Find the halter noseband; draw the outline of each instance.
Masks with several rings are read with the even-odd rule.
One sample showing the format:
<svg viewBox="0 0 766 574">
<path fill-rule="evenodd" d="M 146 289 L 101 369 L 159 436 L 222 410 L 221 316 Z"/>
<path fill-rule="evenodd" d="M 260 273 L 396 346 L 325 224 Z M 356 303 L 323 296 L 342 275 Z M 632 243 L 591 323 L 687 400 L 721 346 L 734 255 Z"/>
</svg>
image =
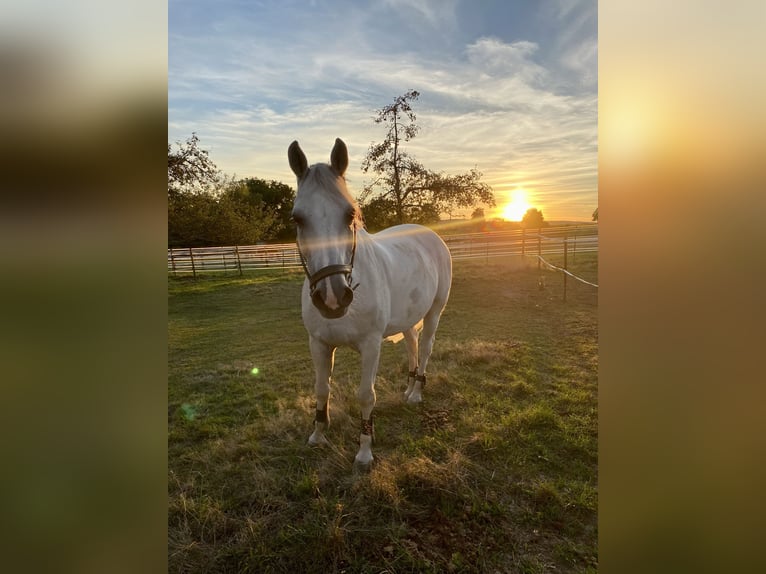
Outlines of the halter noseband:
<svg viewBox="0 0 766 574">
<path fill-rule="evenodd" d="M 356 226 L 353 227 L 353 238 L 351 258 L 349 264 L 334 264 L 326 266 L 311 274 L 308 269 L 307 264 L 297 237 L 296 242 L 301 263 L 304 271 L 309 281 L 310 293 L 313 294 L 316 288 L 316 284 L 323 279 L 336 274 L 343 274 L 347 276 L 347 280 L 350 286 L 352 280 L 351 275 L 352 274 L 357 242 L 357 233 Z M 355 285 L 352 290 L 356 288 Z"/>
</svg>

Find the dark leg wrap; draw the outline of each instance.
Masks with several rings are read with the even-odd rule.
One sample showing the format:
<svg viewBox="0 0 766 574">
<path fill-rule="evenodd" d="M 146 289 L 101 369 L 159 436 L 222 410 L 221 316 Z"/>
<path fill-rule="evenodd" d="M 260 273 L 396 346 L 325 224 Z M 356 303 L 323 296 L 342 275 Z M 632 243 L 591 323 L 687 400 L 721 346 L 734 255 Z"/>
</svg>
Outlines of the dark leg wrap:
<svg viewBox="0 0 766 574">
<path fill-rule="evenodd" d="M 417 367 L 413 370 L 408 372 L 408 385 L 409 383 L 410 379 L 416 379 L 417 375 Z"/>
<path fill-rule="evenodd" d="M 364 435 L 373 436 L 374 433 L 373 417 L 371 413 L 369 420 L 361 419 L 361 434 Z"/>
<path fill-rule="evenodd" d="M 426 384 L 426 375 L 424 374 L 420 375 L 416 375 L 415 378 L 416 381 L 420 381 L 422 383 L 421 388 L 424 388 Z"/>
<path fill-rule="evenodd" d="M 317 409 L 316 411 L 315 422 L 326 423 L 328 422 L 329 403 L 326 403 L 324 409 L 322 410 Z"/>
</svg>

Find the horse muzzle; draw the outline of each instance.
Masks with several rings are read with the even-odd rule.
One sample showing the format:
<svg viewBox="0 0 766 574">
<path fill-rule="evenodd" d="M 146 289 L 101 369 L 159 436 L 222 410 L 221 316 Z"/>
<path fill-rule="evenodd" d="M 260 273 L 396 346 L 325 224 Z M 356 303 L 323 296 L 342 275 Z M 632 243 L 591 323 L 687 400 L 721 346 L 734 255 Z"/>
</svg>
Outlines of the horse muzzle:
<svg viewBox="0 0 766 574">
<path fill-rule="evenodd" d="M 354 292 L 348 284 L 344 276 L 336 274 L 326 278 L 327 280 L 316 283 L 311 289 L 310 297 L 313 304 L 324 318 L 331 319 L 336 319 L 344 316 L 353 300 Z"/>
</svg>

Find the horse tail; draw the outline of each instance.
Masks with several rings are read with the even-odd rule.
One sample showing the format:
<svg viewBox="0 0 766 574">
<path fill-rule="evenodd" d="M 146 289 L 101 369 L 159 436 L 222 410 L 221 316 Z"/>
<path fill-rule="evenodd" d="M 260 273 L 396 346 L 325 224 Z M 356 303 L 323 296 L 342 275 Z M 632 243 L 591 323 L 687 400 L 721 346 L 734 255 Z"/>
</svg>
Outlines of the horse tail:
<svg viewBox="0 0 766 574">
<path fill-rule="evenodd" d="M 390 342 L 394 344 L 398 343 L 404 339 L 404 334 L 400 332 L 390 336 L 384 338 L 384 341 Z M 418 333 L 422 330 L 423 326 L 423 318 L 413 327 Z"/>
</svg>

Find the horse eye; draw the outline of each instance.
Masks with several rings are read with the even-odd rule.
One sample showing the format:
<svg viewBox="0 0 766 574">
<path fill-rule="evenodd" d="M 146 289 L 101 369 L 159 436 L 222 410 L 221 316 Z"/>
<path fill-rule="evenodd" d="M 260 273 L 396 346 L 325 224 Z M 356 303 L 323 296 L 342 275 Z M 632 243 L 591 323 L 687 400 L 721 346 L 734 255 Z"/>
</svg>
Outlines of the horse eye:
<svg viewBox="0 0 766 574">
<path fill-rule="evenodd" d="M 292 221 L 298 226 L 302 226 L 304 222 L 304 218 L 299 214 L 298 214 L 293 213 L 291 217 Z"/>
</svg>

